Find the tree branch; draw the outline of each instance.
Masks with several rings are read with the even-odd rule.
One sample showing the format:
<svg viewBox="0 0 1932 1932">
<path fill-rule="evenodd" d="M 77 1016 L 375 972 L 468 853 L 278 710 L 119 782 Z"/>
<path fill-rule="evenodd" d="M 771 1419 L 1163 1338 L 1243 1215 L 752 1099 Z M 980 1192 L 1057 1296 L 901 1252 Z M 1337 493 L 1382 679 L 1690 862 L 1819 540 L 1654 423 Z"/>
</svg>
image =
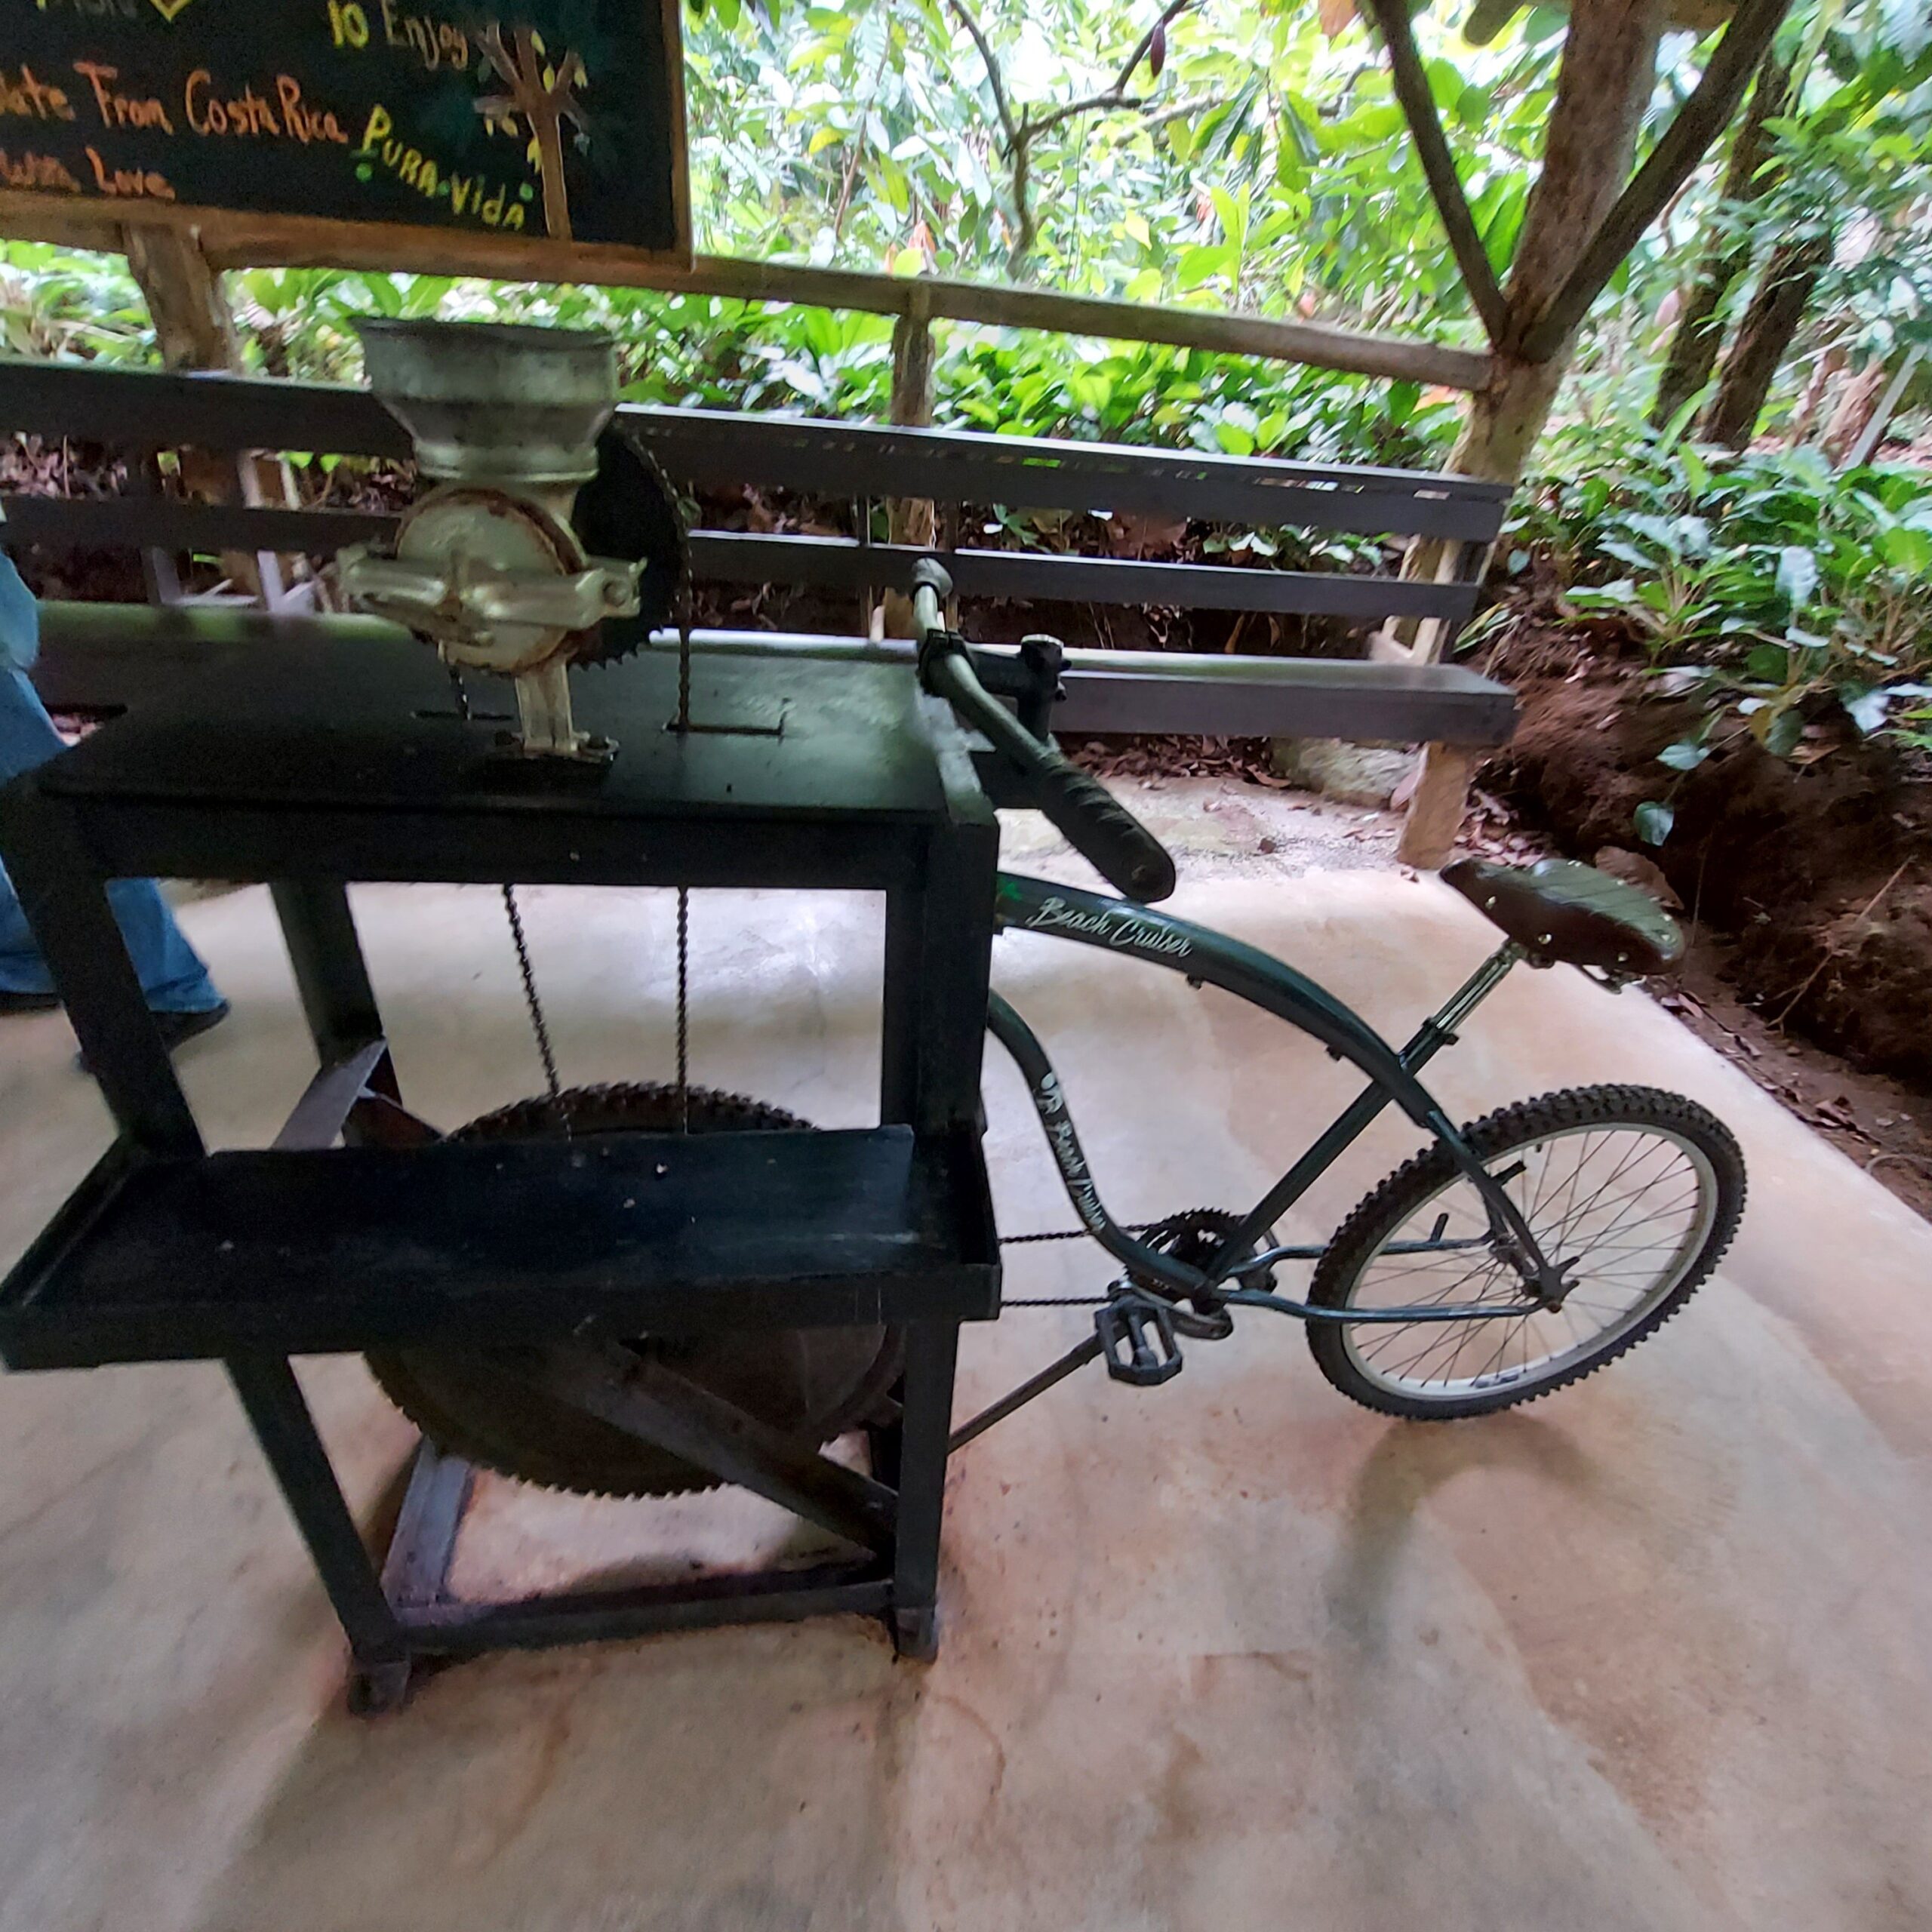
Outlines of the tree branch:
<svg viewBox="0 0 1932 1932">
<path fill-rule="evenodd" d="M 1030 201 L 1031 149 L 1034 142 L 1045 132 L 1085 114 L 1143 106 L 1143 100 L 1126 91 L 1134 75 L 1168 24 L 1198 0 L 1171 0 L 1142 35 L 1108 88 L 1034 116 L 1030 108 L 1023 108 L 1016 118 L 1006 91 L 1003 72 L 983 27 L 964 0 L 947 0 L 947 4 L 969 34 L 980 55 L 991 85 L 1011 171 L 1015 231 L 1008 257 L 1008 272 L 1014 274 L 1031 251 L 1038 232 Z"/>
<path fill-rule="evenodd" d="M 1544 360 L 1554 353 L 1577 325 L 1629 253 L 1700 162 L 1711 144 L 1728 123 L 1791 4 L 1791 0 L 1740 0 L 1729 25 L 1691 94 L 1622 192 L 1561 288 L 1522 335 L 1516 352 L 1527 360 Z"/>
<path fill-rule="evenodd" d="M 1389 55 L 1394 88 L 1465 287 L 1493 346 L 1500 343 L 1506 331 L 1506 307 L 1500 286 L 1477 229 L 1446 140 L 1414 40 L 1404 0 L 1364 0 L 1367 10 L 1374 17 Z"/>
<path fill-rule="evenodd" d="M 1089 112 L 1143 106 L 1143 99 L 1112 88 L 1061 106 L 1035 118 L 1028 116 L 1022 121 L 1022 138 L 1029 143 L 1045 131 L 1069 119 Z"/>
<path fill-rule="evenodd" d="M 964 0 L 947 0 L 948 5 L 964 26 L 980 53 L 994 97 L 996 112 L 1010 151 L 1020 137 L 1007 96 L 1001 66 L 981 24 Z"/>
</svg>

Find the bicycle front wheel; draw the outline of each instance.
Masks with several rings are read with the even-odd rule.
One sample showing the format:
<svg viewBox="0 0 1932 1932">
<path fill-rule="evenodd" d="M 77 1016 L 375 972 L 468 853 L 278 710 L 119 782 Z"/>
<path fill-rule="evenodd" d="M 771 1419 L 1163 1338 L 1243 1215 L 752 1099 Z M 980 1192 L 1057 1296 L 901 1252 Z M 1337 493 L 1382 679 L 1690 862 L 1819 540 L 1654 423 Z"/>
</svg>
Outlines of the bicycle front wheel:
<svg viewBox="0 0 1932 1932">
<path fill-rule="evenodd" d="M 1309 1299 L 1318 1307 L 1360 1309 L 1463 1304 L 1520 1312 L 1453 1321 L 1309 1324 L 1309 1346 L 1324 1376 L 1346 1395 L 1373 1409 L 1407 1417 L 1444 1420 L 1499 1410 L 1574 1382 L 1634 1346 L 1674 1315 L 1715 1266 L 1735 1234 L 1746 1198 L 1743 1160 L 1734 1136 L 1708 1111 L 1681 1096 L 1639 1087 L 1607 1086 L 1564 1091 L 1506 1108 L 1463 1130 L 1466 1141 L 1515 1201 L 1543 1252 L 1574 1285 L 1558 1309 L 1543 1309 L 1527 1297 L 1516 1270 L 1491 1247 L 1487 1215 L 1478 1191 L 1439 1145 L 1411 1159 L 1364 1199 L 1340 1229 L 1315 1271 Z"/>
</svg>

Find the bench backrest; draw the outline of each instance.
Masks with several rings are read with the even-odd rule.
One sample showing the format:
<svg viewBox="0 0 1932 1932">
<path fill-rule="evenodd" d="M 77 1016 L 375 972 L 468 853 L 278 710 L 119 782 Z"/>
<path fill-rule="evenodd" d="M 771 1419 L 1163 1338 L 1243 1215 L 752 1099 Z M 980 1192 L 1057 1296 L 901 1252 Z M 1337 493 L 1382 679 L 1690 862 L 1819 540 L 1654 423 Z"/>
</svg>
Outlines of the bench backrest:
<svg viewBox="0 0 1932 1932">
<path fill-rule="evenodd" d="M 855 500 L 863 533 L 872 503 L 892 499 L 1072 512 L 1120 512 L 1201 518 L 1263 531 L 1282 528 L 1448 540 L 1451 564 L 1440 581 L 1404 582 L 1393 577 L 943 547 L 961 595 L 1032 601 L 1329 615 L 1367 624 L 1394 618 L 1433 619 L 1452 629 L 1472 613 L 1481 565 L 1507 506 L 1506 487 L 1454 475 L 701 411 L 626 406 L 623 420 L 651 450 L 673 483 L 686 489 L 746 485 Z M 325 553 L 384 532 L 394 519 L 367 512 L 203 503 L 159 494 L 149 479 L 152 454 L 162 450 L 291 452 L 408 459 L 409 440 L 386 410 L 365 389 L 221 376 L 169 374 L 72 364 L 0 361 L 0 423 L 17 432 L 101 444 L 128 459 L 128 494 L 84 500 L 0 494 L 11 541 L 60 550 L 132 549 L 152 553 Z M 869 592 L 909 589 L 912 565 L 925 549 L 850 538 L 698 530 L 691 534 L 693 572 L 702 581 Z"/>
</svg>

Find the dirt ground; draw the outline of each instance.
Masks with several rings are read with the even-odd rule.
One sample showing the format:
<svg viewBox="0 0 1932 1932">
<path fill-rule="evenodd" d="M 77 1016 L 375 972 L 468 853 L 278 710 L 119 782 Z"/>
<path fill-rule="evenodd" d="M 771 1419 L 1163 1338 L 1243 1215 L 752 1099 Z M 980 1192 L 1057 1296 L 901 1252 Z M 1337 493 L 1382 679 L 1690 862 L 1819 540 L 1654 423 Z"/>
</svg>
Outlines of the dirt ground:
<svg viewBox="0 0 1932 1932">
<path fill-rule="evenodd" d="M 1932 790 L 1919 755 L 1881 740 L 1860 740 L 1841 721 L 1814 723 L 1792 759 L 1768 753 L 1733 712 L 1710 735 L 1709 757 L 1686 774 L 1660 763 L 1657 753 L 1690 734 L 1699 715 L 1690 702 L 1657 700 L 1637 663 L 1530 635 L 1495 667 L 1518 690 L 1524 709 L 1515 738 L 1485 777 L 1495 792 L 1573 857 L 1630 849 L 1653 863 L 1695 924 L 1730 940 L 1721 963 L 1726 981 L 1779 1030 L 1831 1048 L 1863 1069 L 1932 1090 L 1932 1039 L 1924 1021 L 1932 1007 Z M 1633 829 L 1635 808 L 1647 800 L 1669 805 L 1675 821 L 1663 845 L 1646 848 Z"/>
</svg>

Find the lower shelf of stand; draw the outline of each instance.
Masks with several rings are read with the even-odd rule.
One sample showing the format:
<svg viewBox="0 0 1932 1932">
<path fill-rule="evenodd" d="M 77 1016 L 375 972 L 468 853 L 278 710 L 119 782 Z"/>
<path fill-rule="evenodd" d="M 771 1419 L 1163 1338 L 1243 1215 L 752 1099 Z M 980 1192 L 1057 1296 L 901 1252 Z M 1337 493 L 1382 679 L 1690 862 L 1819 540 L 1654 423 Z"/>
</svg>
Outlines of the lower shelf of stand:
<svg viewBox="0 0 1932 1932">
<path fill-rule="evenodd" d="M 440 1143 L 422 1148 L 228 1152 L 192 1160 L 145 1158 L 118 1149 L 103 1161 L 0 1286 L 0 1359 L 18 1369 L 216 1357 L 251 1350 L 301 1355 L 421 1343 L 475 1346 L 559 1336 L 991 1318 L 998 1309 L 998 1252 L 981 1149 L 973 1137 L 921 1137 L 903 1126 L 841 1131 L 598 1135 L 574 1142 Z"/>
</svg>

